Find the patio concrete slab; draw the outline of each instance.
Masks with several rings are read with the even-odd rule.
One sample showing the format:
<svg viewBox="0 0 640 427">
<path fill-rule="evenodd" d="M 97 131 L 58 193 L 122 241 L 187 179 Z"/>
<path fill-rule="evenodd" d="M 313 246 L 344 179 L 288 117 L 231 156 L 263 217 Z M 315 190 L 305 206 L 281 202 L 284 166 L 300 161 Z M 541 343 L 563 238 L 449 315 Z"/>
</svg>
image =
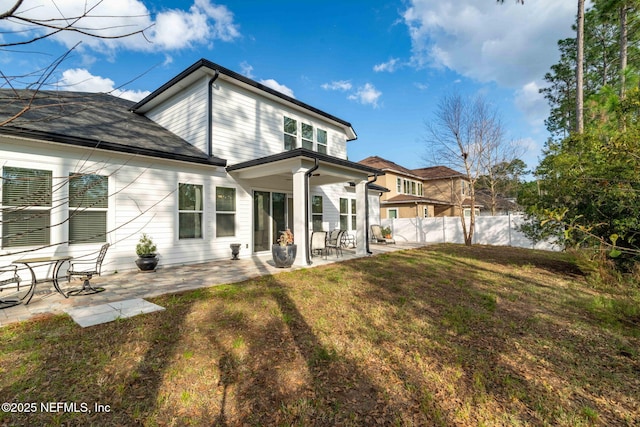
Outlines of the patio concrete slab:
<svg viewBox="0 0 640 427">
<path fill-rule="evenodd" d="M 22 304 L 0 310 L 0 327 L 44 315 L 66 313 L 70 313 L 75 309 L 86 309 L 93 306 L 89 311 L 95 317 L 79 315 L 84 326 L 88 326 L 114 320 L 118 317 L 124 317 L 134 313 L 139 314 L 145 310 L 146 304 L 122 302 L 126 300 L 138 301 L 162 295 L 254 279 L 261 276 L 281 273 L 302 268 L 310 268 L 357 258 L 354 250 L 344 249 L 344 256 L 312 257 L 312 265 L 287 268 L 276 268 L 270 255 L 248 256 L 235 261 L 229 259 L 206 262 L 196 264 L 160 267 L 156 272 L 123 271 L 92 278 L 91 282 L 94 287 L 104 287 L 106 291 L 94 294 L 66 297 L 56 292 L 51 283 L 38 284 L 35 295 L 28 305 Z M 382 245 L 374 244 L 370 246 L 373 255 L 387 252 L 420 247 L 425 245 L 398 242 L 398 244 Z M 79 283 L 66 284 L 65 280 L 63 291 L 78 287 Z M 109 308 L 100 306 L 115 304 Z M 118 315 L 114 319 L 114 311 Z"/>
<path fill-rule="evenodd" d="M 72 308 L 63 310 L 72 317 L 72 319 L 82 327 L 87 327 L 109 322 L 113 321 L 120 318 L 127 318 L 142 314 L 150 313 L 155 311 L 164 310 L 161 306 L 151 303 L 140 298 L 133 299 L 103 304 Z"/>
</svg>

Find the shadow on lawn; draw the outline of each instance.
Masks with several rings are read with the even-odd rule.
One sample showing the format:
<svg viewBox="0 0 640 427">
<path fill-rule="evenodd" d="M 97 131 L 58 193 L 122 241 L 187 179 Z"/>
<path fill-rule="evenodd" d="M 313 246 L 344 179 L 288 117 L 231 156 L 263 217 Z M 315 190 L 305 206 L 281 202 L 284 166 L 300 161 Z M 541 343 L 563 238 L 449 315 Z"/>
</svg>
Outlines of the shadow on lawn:
<svg viewBox="0 0 640 427">
<path fill-rule="evenodd" d="M 354 262 L 345 262 L 340 266 L 362 276 L 364 285 L 357 299 L 371 302 L 370 306 L 358 305 L 359 315 L 371 330 L 386 329 L 387 335 L 379 347 L 379 357 L 393 369 L 394 375 L 406 382 L 406 390 L 419 390 L 415 394 L 416 404 L 425 418 L 441 425 L 488 423 L 564 424 L 597 422 L 612 425 L 629 421 L 612 406 L 604 405 L 613 390 L 624 400 L 637 403 L 637 396 L 619 388 L 633 372 L 633 367 L 625 366 L 617 355 L 607 350 L 611 338 L 600 333 L 589 335 L 586 328 L 572 328 L 573 321 L 581 318 L 579 314 L 545 309 L 544 294 L 550 290 L 546 283 L 531 281 L 525 286 L 542 288 L 539 294 L 529 295 L 519 291 L 523 279 L 513 270 L 509 276 L 510 283 L 496 286 L 482 278 L 491 269 L 470 265 L 457 257 L 458 251 L 443 251 L 454 256 L 428 255 L 432 248 L 393 253 Z M 505 286 L 513 289 L 516 301 L 496 297 Z M 557 262 L 545 266 L 541 259 L 536 267 L 550 272 L 556 270 Z M 562 265 L 560 272 L 568 271 L 567 280 L 572 280 L 572 269 Z M 397 347 L 402 347 L 411 358 L 397 354 Z M 581 377 L 579 385 L 574 387 L 574 373 Z M 430 270 L 434 261 L 440 265 L 436 270 Z M 504 258 L 499 263 L 510 265 Z M 635 411 L 627 406 L 630 415 Z M 386 312 L 381 319 L 379 311 Z"/>
<path fill-rule="evenodd" d="M 266 318 L 253 320 L 246 313 L 242 314 L 229 311 L 229 307 L 222 304 L 212 308 L 210 321 L 223 322 L 225 331 L 237 331 L 246 347 L 243 351 L 233 347 L 233 342 L 239 338 L 213 332 L 209 334 L 209 340 L 225 360 L 220 362 L 221 380 L 224 390 L 219 415 L 214 425 L 236 425 L 240 424 L 263 425 L 370 425 L 378 421 L 388 425 L 393 423 L 395 412 L 384 398 L 383 391 L 369 380 L 366 374 L 347 358 L 324 345 L 308 323 L 290 295 L 290 286 L 278 280 L 278 276 L 268 275 L 260 278 L 256 290 L 242 292 L 241 299 L 271 301 L 275 304 L 266 308 L 270 314 Z M 220 317 L 220 312 L 225 312 L 224 319 Z"/>
</svg>

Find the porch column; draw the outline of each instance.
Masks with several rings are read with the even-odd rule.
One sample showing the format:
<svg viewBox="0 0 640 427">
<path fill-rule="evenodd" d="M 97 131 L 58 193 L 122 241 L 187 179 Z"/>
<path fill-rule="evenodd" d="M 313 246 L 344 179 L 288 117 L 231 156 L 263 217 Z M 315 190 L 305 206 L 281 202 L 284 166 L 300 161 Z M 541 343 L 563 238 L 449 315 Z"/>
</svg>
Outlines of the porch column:
<svg viewBox="0 0 640 427">
<path fill-rule="evenodd" d="M 367 179 L 356 183 L 355 189 L 356 197 L 356 238 L 357 244 L 356 251 L 356 255 L 363 256 L 367 255 L 366 248 L 366 218 L 368 214 L 365 200 L 367 196 L 366 193 L 366 189 Z"/>
<path fill-rule="evenodd" d="M 301 266 L 307 266 L 305 246 L 307 244 L 305 241 L 305 230 L 308 226 L 308 222 L 305 216 L 306 209 L 305 208 L 305 174 L 308 169 L 301 167 L 293 172 L 293 226 L 294 240 L 297 246 L 297 252 L 294 265 Z"/>
</svg>

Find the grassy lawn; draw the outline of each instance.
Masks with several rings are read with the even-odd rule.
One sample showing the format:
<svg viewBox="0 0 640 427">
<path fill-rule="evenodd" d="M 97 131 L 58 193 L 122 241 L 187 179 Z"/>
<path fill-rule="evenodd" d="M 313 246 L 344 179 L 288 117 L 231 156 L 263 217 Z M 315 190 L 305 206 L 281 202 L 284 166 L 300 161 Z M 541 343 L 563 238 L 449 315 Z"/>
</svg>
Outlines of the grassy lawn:
<svg viewBox="0 0 640 427">
<path fill-rule="evenodd" d="M 35 414 L 0 412 L 0 425 L 176 425 L 367 425 L 429 426 L 434 425 L 530 425 L 535 426 L 640 425 L 640 301 L 638 290 L 604 289 L 591 286 L 569 255 L 516 249 L 444 245 L 393 253 L 153 299 L 164 311 L 83 329 L 65 315 L 53 316 L 0 328 L 0 402 L 37 403 Z M 50 402 L 76 403 L 78 412 L 58 411 L 55 405 L 46 412 L 39 404 Z M 94 404 L 105 405 L 97 412 Z"/>
</svg>

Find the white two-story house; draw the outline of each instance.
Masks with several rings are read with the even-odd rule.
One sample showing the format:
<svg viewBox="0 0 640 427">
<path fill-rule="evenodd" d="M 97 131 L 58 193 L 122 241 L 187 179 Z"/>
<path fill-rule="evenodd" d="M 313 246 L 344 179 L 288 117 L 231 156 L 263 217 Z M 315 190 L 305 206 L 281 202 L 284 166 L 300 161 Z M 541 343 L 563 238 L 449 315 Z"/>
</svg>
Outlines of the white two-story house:
<svg viewBox="0 0 640 427">
<path fill-rule="evenodd" d="M 0 140 L 2 179 L 0 264 L 6 264 L 27 254 L 80 256 L 95 251 L 105 242 L 112 243 L 102 270 L 108 272 L 135 268 L 135 246 L 141 234 L 146 232 L 157 244 L 161 267 L 230 258 L 230 243 L 241 243 L 240 257 L 249 257 L 269 251 L 281 231 L 291 228 L 298 246 L 297 266 L 312 263 L 308 245 L 312 230 L 348 229 L 357 239 L 356 253 L 366 255 L 369 204 L 378 201 L 378 194 L 369 196 L 369 187 L 383 171 L 347 160 L 347 143 L 357 137 L 350 123 L 276 91 L 203 58 L 137 103 L 103 94 L 54 91 L 0 90 Z M 23 114 L 9 121 L 28 104 Z"/>
</svg>

